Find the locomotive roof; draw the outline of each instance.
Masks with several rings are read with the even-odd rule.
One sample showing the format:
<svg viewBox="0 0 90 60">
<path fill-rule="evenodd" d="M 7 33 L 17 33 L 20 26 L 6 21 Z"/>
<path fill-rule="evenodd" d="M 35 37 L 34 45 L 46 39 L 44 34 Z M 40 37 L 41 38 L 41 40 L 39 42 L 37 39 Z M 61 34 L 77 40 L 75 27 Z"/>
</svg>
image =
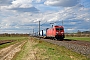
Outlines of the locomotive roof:
<svg viewBox="0 0 90 60">
<path fill-rule="evenodd" d="M 56 27 L 64 27 L 62 26 L 53 26 Z"/>
</svg>

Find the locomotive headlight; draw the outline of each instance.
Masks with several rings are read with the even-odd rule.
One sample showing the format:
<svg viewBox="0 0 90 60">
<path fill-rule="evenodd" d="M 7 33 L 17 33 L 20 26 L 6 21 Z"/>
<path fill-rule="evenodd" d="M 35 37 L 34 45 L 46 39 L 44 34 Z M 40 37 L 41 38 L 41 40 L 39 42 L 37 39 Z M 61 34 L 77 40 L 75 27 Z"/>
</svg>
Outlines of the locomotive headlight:
<svg viewBox="0 0 90 60">
<path fill-rule="evenodd" d="M 55 33 L 58 34 L 58 32 Z"/>
<path fill-rule="evenodd" d="M 64 32 L 61 32 L 62 35 Z"/>
</svg>

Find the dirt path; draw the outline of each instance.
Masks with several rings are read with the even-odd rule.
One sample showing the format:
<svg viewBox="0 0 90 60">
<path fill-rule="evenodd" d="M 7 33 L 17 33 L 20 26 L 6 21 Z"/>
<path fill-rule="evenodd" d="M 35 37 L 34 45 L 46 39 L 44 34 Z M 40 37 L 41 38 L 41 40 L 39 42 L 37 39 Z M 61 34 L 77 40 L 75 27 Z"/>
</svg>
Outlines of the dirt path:
<svg viewBox="0 0 90 60">
<path fill-rule="evenodd" d="M 26 43 L 22 48 L 22 49 L 19 53 L 14 60 L 46 60 L 47 56 L 42 56 L 43 53 L 45 53 L 45 50 L 41 49 L 37 47 L 36 47 L 40 42 L 39 41 L 35 41 L 35 38 L 31 37 L 30 37 Z"/>
<path fill-rule="evenodd" d="M 30 39 L 25 41 L 19 42 L 17 43 L 9 46 L 0 50 L 0 60 L 12 60 L 16 53 L 21 51 L 22 52 L 24 53 L 20 54 L 21 56 L 21 58 L 17 59 L 18 55 L 15 59 L 16 60 L 37 60 L 37 56 L 36 55 L 39 49 L 37 48 L 32 47 L 35 46 L 37 43 L 32 39 L 34 38 L 28 38 Z M 20 47 L 25 46 L 25 48 L 24 49 Z"/>
<path fill-rule="evenodd" d="M 36 55 L 38 51 L 38 48 L 34 48 L 33 46 L 37 44 L 32 38 L 30 38 L 25 45 L 25 47 L 26 48 L 22 49 L 23 53 L 19 55 L 22 55 L 22 57 L 18 59 L 15 60 L 37 60 L 37 56 Z"/>
<path fill-rule="evenodd" d="M 23 41 L 24 42 L 19 42 L 15 44 L 11 45 L 8 47 L 4 48 L 0 50 L 0 60 L 11 60 L 15 54 L 15 53 L 20 51 L 21 49 L 21 48 L 25 42 Z"/>
</svg>

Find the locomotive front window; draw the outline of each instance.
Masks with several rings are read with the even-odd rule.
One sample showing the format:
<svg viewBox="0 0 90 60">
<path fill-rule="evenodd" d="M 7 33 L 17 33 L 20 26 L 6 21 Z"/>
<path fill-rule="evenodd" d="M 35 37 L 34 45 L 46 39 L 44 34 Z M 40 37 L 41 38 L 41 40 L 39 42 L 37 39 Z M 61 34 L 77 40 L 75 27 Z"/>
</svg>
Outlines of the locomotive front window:
<svg viewBox="0 0 90 60">
<path fill-rule="evenodd" d="M 63 28 L 56 28 L 56 30 L 63 30 Z"/>
</svg>

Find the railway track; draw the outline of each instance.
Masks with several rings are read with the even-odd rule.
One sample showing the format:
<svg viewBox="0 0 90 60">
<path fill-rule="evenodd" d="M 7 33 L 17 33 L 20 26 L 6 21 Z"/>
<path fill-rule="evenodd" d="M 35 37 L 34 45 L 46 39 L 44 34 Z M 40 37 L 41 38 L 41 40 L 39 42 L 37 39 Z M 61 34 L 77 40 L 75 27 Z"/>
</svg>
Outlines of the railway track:
<svg viewBox="0 0 90 60">
<path fill-rule="evenodd" d="M 47 39 L 40 39 L 50 43 L 55 44 L 59 46 L 64 46 L 66 48 L 78 53 L 84 55 L 89 58 L 90 58 L 90 42 L 84 41 L 71 40 L 68 40 L 66 39 L 62 41 L 53 40 Z"/>
</svg>

